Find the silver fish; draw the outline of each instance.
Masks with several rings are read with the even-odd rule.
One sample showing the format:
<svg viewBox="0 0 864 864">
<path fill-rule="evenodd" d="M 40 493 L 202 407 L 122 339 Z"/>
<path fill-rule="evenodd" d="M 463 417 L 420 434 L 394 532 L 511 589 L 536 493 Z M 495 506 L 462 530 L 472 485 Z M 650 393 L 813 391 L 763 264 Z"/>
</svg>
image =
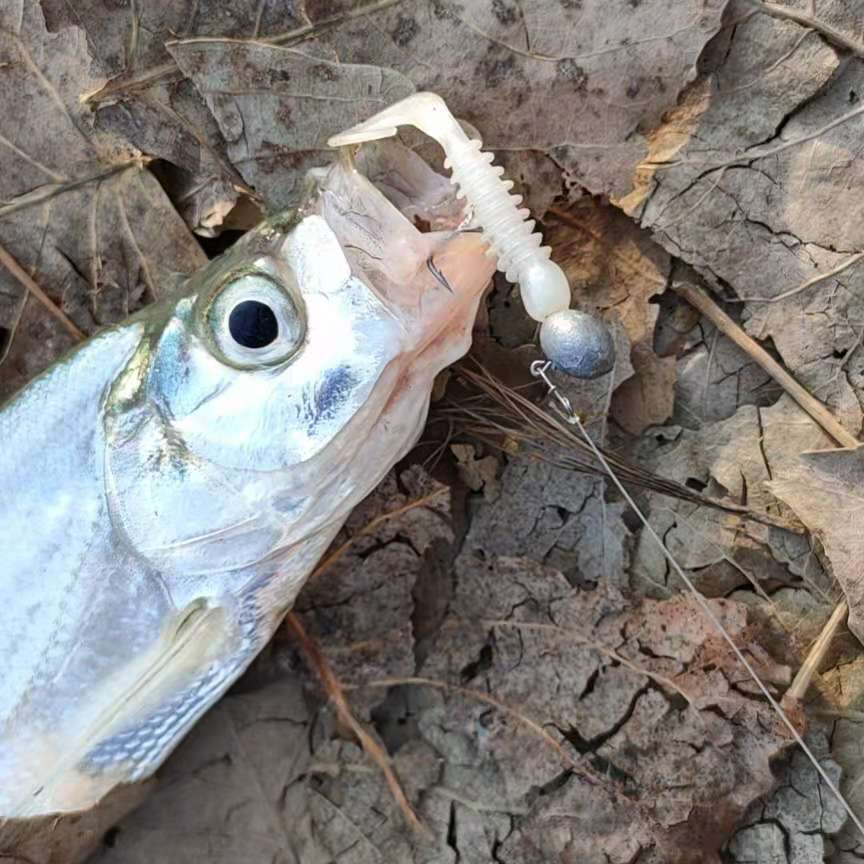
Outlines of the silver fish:
<svg viewBox="0 0 864 864">
<path fill-rule="evenodd" d="M 0 473 L 6 490 L 0 508 L 0 820 L 90 808 L 115 785 L 148 777 L 196 721 L 246 668 L 269 638 L 351 509 L 414 444 L 424 424 L 434 376 L 468 349 L 478 301 L 494 267 L 478 235 L 457 230 L 450 185 L 410 152 L 390 149 L 377 168 L 401 210 L 345 159 L 315 174 L 309 201 L 298 211 L 267 222 L 182 284 L 178 291 L 119 325 L 104 330 L 42 374 L 0 410 Z M 422 211 L 439 230 L 422 233 L 405 217 Z M 393 152 L 405 170 L 395 176 Z"/>
</svg>

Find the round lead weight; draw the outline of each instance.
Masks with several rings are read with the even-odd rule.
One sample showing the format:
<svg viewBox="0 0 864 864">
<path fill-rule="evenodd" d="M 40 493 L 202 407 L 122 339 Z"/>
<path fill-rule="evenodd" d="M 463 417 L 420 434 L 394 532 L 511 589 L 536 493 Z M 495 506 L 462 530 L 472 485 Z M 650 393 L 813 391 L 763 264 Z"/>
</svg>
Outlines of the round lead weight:
<svg viewBox="0 0 864 864">
<path fill-rule="evenodd" d="M 583 379 L 597 378 L 611 371 L 615 362 L 615 348 L 610 332 L 603 322 L 592 316 L 574 309 L 566 309 L 554 313 L 545 319 L 540 329 L 540 342 L 542 350 L 555 367 L 572 376 Z"/>
</svg>

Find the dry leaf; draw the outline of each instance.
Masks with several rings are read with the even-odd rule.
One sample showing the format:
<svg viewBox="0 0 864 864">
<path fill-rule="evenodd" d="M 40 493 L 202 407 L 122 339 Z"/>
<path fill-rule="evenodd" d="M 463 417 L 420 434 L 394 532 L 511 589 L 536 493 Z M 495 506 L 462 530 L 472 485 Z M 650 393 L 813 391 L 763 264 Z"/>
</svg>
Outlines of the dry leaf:
<svg viewBox="0 0 864 864">
<path fill-rule="evenodd" d="M 449 564 L 453 539 L 448 488 L 436 482 L 416 466 L 398 475 L 391 473 L 375 492 L 352 513 L 343 535 L 352 539 L 343 556 L 331 563 L 303 590 L 294 607 L 308 632 L 322 647 L 323 654 L 343 683 L 349 685 L 374 678 L 411 674 L 414 667 L 414 646 L 415 632 L 411 622 L 416 596 L 441 568 Z M 365 712 L 383 699 L 385 694 L 372 692 L 355 701 L 355 705 L 362 703 Z M 428 601 L 446 602 L 446 597 L 431 596 Z M 398 514 L 393 518 L 372 522 L 389 513 Z M 414 501 L 424 501 L 422 507 L 411 506 Z M 337 550 L 343 541 L 337 539 Z M 366 530 L 371 522 L 375 528 Z"/>
<path fill-rule="evenodd" d="M 308 716 L 299 682 L 288 679 L 253 693 L 228 696 L 204 717 L 160 772 L 160 781 L 154 793 L 136 813 L 111 833 L 97 861 L 101 864 L 134 864 L 207 862 L 214 864 L 281 862 L 285 864 L 308 864 L 316 859 L 304 856 L 302 829 L 307 812 L 308 791 L 304 779 L 310 767 Z"/>
<path fill-rule="evenodd" d="M 832 718 L 833 722 L 832 749 L 835 758 L 843 767 L 843 780 L 842 791 L 856 813 L 860 813 L 864 802 L 864 737 L 862 733 L 862 704 L 861 695 L 864 691 L 861 664 L 859 659 L 853 686 L 844 692 L 846 696 L 854 695 L 848 707 L 841 705 Z M 836 851 L 831 864 L 856 864 L 864 854 L 864 841 L 855 827 L 849 821 L 834 842 Z"/>
<path fill-rule="evenodd" d="M 692 343 L 678 361 L 673 422 L 689 428 L 698 428 L 703 424 L 728 419 L 743 405 L 767 407 L 777 398 L 780 388 L 747 354 L 703 319 L 699 324 Z"/>
<path fill-rule="evenodd" d="M 594 199 L 585 198 L 572 207 L 548 235 L 556 259 L 562 264 L 573 288 L 575 306 L 588 311 L 602 313 L 614 310 L 624 328 L 631 343 L 630 358 L 635 373 L 617 388 L 611 404 L 611 416 L 630 434 L 638 435 L 647 427 L 665 422 L 672 413 L 676 372 L 674 357 L 660 357 L 654 351 L 654 333 L 660 307 L 658 303 L 667 285 L 670 269 L 669 256 L 644 232 L 613 208 L 601 205 Z"/>
<path fill-rule="evenodd" d="M 665 125 L 652 133 L 651 154 L 639 173 L 636 192 L 621 201 L 627 212 L 638 216 L 669 252 L 690 263 L 712 284 L 746 301 L 743 316 L 747 331 L 758 339 L 771 339 L 784 362 L 813 394 L 830 405 L 853 432 L 860 428 L 863 413 L 850 381 L 864 362 L 861 351 L 848 371 L 846 353 L 860 343 L 863 309 L 859 282 L 864 276 L 858 253 L 864 248 L 860 198 L 861 168 L 857 157 L 864 117 L 859 94 L 864 94 L 864 67 L 858 62 L 841 63 L 835 50 L 813 30 L 754 11 L 751 3 L 739 3 L 731 11 L 738 24 L 719 40 L 707 64 L 711 73 L 693 87 Z M 821 9 L 840 7 L 841 3 L 822 3 Z"/>
<path fill-rule="evenodd" d="M 116 787 L 95 809 L 88 812 L 46 816 L 35 820 L 0 821 L 0 860 L 14 864 L 78 864 L 100 849 L 106 835 L 118 821 L 139 806 L 153 789 L 155 782 L 151 780 L 141 783 Z"/>
<path fill-rule="evenodd" d="M 640 447 L 641 460 L 662 476 L 666 476 L 720 498 L 728 497 L 735 503 L 745 503 L 757 510 L 777 511 L 769 481 L 783 474 L 799 452 L 811 446 L 827 446 L 831 439 L 786 396 L 770 407 L 743 406 L 730 418 L 692 430 L 671 427 L 655 431 L 654 439 L 644 439 Z M 778 528 L 763 526 L 685 502 L 654 498 L 651 522 L 678 561 L 704 593 L 721 597 L 740 585 L 760 586 L 763 593 L 780 584 L 813 590 L 824 604 L 832 602 L 824 577 L 806 537 Z M 666 596 L 666 591 L 682 589 L 652 538 L 642 534 L 634 550 L 633 574 L 651 596 Z"/>
<path fill-rule="evenodd" d="M 517 713 L 504 712 L 458 694 L 446 694 L 441 709 L 429 709 L 419 722 L 425 736 L 449 761 L 442 777 L 464 791 L 473 810 L 528 810 L 499 848 L 498 860 L 520 864 L 570 858 L 577 861 L 671 861 L 710 861 L 742 808 L 774 783 L 767 761 L 786 746 L 769 710 L 735 688 L 741 674 L 709 624 L 687 599 L 644 604 L 628 611 L 621 595 L 599 587 L 590 593 L 571 588 L 559 573 L 524 559 L 480 558 L 466 551 L 457 564 L 459 586 L 437 646 L 421 672 L 490 695 Z M 544 727 L 584 766 L 596 772 L 594 779 L 561 765 L 561 758 L 515 716 L 521 713 Z M 720 601 L 714 607 L 739 644 L 745 636 L 748 615 L 742 605 Z M 762 672 L 767 677 L 783 673 L 777 668 Z"/>
<path fill-rule="evenodd" d="M 218 230 L 225 213 L 235 204 L 242 179 L 225 154 L 225 144 L 217 125 L 191 81 L 184 79 L 172 62 L 164 43 L 180 38 L 213 37 L 244 39 L 278 36 L 303 26 L 307 21 L 298 3 L 261 3 L 256 0 L 150 0 L 144 5 L 106 4 L 100 0 L 76 0 L 70 3 L 47 0 L 43 3 L 50 30 L 74 24 L 85 29 L 92 50 L 110 79 L 93 99 L 98 127 L 116 133 L 150 156 L 169 162 L 177 174 L 170 186 L 173 201 L 192 229 L 208 237 Z"/>
<path fill-rule="evenodd" d="M 101 84 L 101 71 L 89 52 L 83 32 L 71 26 L 53 34 L 47 30 L 37 0 L 19 0 L 0 9 L 0 102 L 4 118 L 0 155 L 0 243 L 49 296 L 51 300 L 84 334 L 125 317 L 171 285 L 174 272 L 193 270 L 207 260 L 151 174 L 143 168 L 136 152 L 94 129 L 89 112 L 80 105 L 79 95 Z M 0 397 L 7 396 L 73 344 L 76 337 L 43 307 L 5 268 L 0 268 L 0 326 L 8 331 L 5 357 L 0 374 Z"/>
<path fill-rule="evenodd" d="M 170 43 L 171 55 L 196 86 L 216 119 L 226 143 L 227 155 L 248 184 L 253 187 L 271 209 L 280 209 L 298 203 L 307 169 L 321 166 L 334 157 L 327 148 L 326 139 L 413 92 L 413 84 L 398 72 L 375 66 L 350 65 L 331 62 L 309 46 L 303 50 L 221 39 Z"/>
<path fill-rule="evenodd" d="M 864 515 L 864 449 L 838 450 L 803 454 L 796 464 L 787 466 L 785 472 L 768 484 L 771 492 L 787 503 L 822 544 L 833 574 L 844 591 L 850 607 L 849 626 L 860 640 L 864 640 L 864 575 L 861 564 L 864 559 L 864 537 L 861 526 Z"/>
<path fill-rule="evenodd" d="M 494 495 L 498 488 L 498 473 L 501 466 L 498 459 L 492 455 L 487 455 L 477 459 L 477 448 L 471 444 L 452 444 L 450 448 L 457 461 L 460 478 L 472 492 L 478 492 L 484 490 L 487 495 Z"/>
<path fill-rule="evenodd" d="M 655 125 L 663 112 L 674 105 L 682 87 L 694 77 L 696 61 L 707 40 L 717 31 L 726 0 L 656 0 L 610 5 L 604 0 L 521 0 L 488 0 L 463 4 L 449 0 L 406 0 L 378 12 L 344 21 L 320 37 L 334 48 L 343 62 L 368 63 L 394 68 L 409 77 L 418 90 L 433 90 L 445 97 L 455 113 L 482 131 L 486 144 L 492 149 L 534 152 L 548 156 L 565 172 L 565 184 L 580 184 L 596 194 L 628 191 L 633 169 L 646 150 L 640 131 Z M 313 21 L 337 15 L 354 5 L 344 0 L 307 0 L 306 10 Z"/>
<path fill-rule="evenodd" d="M 838 832 L 846 820 L 846 814 L 834 795 L 830 793 L 812 765 L 802 752 L 795 752 L 780 787 L 768 797 L 753 804 L 744 816 L 744 826 L 737 831 L 729 843 L 729 859 L 734 864 L 822 864 L 826 858 L 826 836 Z M 840 783 L 841 768 L 830 756 L 830 742 L 825 734 L 811 733 L 807 742 L 834 783 Z"/>
<path fill-rule="evenodd" d="M 504 467 L 497 490 L 487 493 L 483 506 L 474 514 L 465 542 L 466 548 L 510 556 L 528 555 L 561 570 L 572 584 L 593 585 L 602 583 L 624 586 L 629 555 L 630 533 L 621 518 L 625 508 L 621 503 L 609 503 L 604 500 L 604 481 L 546 464 L 519 460 Z"/>
</svg>

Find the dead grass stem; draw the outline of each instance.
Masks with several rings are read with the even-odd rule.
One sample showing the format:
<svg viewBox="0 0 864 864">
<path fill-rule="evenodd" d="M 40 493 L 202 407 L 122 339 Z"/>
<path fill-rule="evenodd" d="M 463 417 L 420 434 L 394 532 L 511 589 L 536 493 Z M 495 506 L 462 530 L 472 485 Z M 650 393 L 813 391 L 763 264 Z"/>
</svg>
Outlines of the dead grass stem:
<svg viewBox="0 0 864 864">
<path fill-rule="evenodd" d="M 345 696 L 343 686 L 326 660 L 315 641 L 310 637 L 298 616 L 290 611 L 285 618 L 285 623 L 298 642 L 310 666 L 319 677 L 334 707 L 341 722 L 352 731 L 366 753 L 376 764 L 383 774 L 388 787 L 408 824 L 417 831 L 428 835 L 428 830 L 422 822 L 411 805 L 392 767 L 389 756 L 384 749 L 354 716 Z"/>
</svg>

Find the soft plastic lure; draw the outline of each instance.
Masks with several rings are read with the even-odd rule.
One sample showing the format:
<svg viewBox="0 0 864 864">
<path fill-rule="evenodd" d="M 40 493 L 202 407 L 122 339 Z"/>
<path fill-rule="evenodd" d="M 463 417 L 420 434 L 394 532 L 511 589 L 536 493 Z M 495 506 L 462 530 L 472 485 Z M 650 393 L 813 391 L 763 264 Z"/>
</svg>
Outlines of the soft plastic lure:
<svg viewBox="0 0 864 864">
<path fill-rule="evenodd" d="M 470 205 L 499 270 L 511 281 L 519 285 L 526 312 L 542 325 L 540 332 L 541 347 L 552 362 L 563 371 L 581 378 L 592 378 L 608 373 L 614 365 L 614 346 L 609 332 L 598 319 L 570 308 L 571 293 L 568 281 L 561 268 L 550 259 L 551 248 L 541 246 L 541 235 L 533 231 L 535 224 L 526 208 L 519 209 L 522 197 L 511 194 L 512 181 L 502 179 L 504 168 L 492 165 L 494 154 L 482 151 L 482 141 L 468 137 L 441 97 L 428 91 L 411 95 L 352 128 L 331 138 L 330 146 L 343 146 L 395 136 L 400 126 L 414 126 L 439 143 L 445 152 L 445 167 L 451 170 L 451 181 Z"/>
</svg>

